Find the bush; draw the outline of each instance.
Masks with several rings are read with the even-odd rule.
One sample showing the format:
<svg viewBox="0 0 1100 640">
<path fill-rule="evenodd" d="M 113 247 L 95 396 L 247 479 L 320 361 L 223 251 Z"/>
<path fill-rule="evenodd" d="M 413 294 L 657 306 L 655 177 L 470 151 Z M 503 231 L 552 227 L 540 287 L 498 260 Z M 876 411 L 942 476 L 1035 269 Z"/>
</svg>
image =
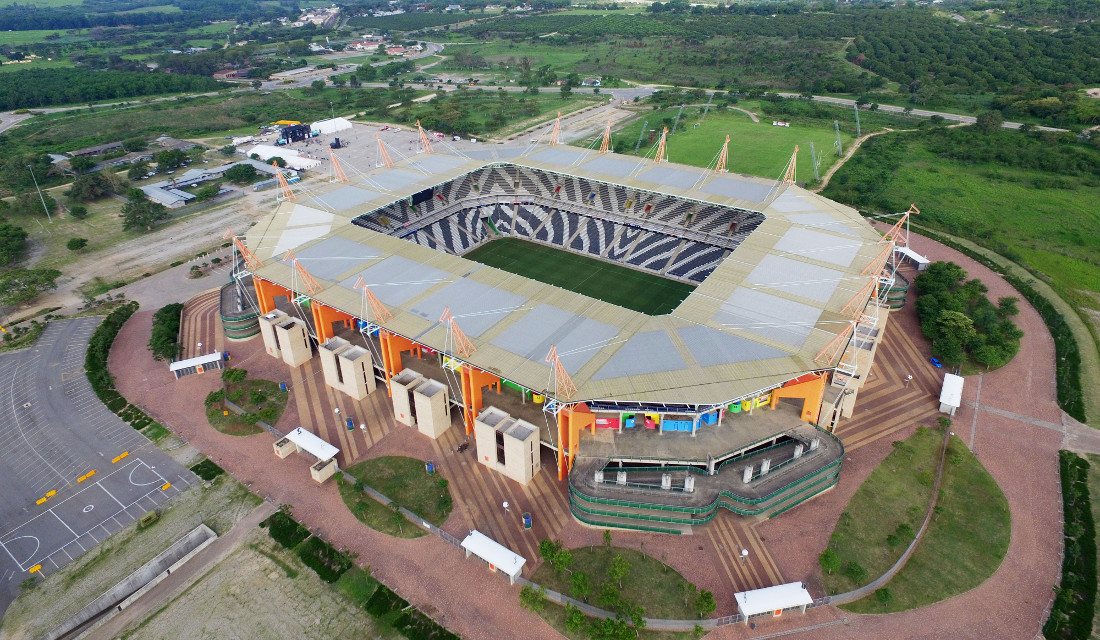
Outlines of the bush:
<svg viewBox="0 0 1100 640">
<path fill-rule="evenodd" d="M 1090 465 L 1086 460 L 1064 449 L 1059 455 L 1063 502 L 1065 544 L 1061 579 L 1049 617 L 1043 627 L 1043 635 L 1050 640 L 1068 640 L 1087 639 L 1091 635 L 1097 589 L 1097 577 L 1095 531 L 1087 478 Z"/>
<path fill-rule="evenodd" d="M 313 569 L 323 581 L 331 583 L 336 581 L 343 573 L 350 569 L 353 564 L 349 556 L 345 553 L 338 551 L 328 543 L 316 537 L 311 537 L 297 548 L 297 554 L 304 564 Z"/>
<path fill-rule="evenodd" d="M 239 383 L 244 381 L 247 376 L 247 370 L 236 368 L 226 368 L 221 375 L 223 381 L 229 384 Z"/>
<path fill-rule="evenodd" d="M 844 566 L 843 570 L 845 575 L 858 585 L 862 585 L 867 577 L 867 570 L 857 563 L 858 562 L 850 561 Z"/>
<path fill-rule="evenodd" d="M 85 219 L 88 215 L 88 209 L 85 205 L 81 204 L 75 204 L 69 207 L 69 212 L 71 216 L 77 219 Z"/>
<path fill-rule="evenodd" d="M 184 307 L 183 303 L 174 303 L 165 306 L 156 312 L 152 320 L 152 333 L 148 345 L 155 360 L 174 360 L 179 352 L 179 345 L 178 340 L 180 328 L 181 313 Z"/>
<path fill-rule="evenodd" d="M 403 599 L 385 585 L 379 585 L 375 592 L 365 604 L 364 609 L 373 616 L 380 619 L 389 613 L 401 610 L 408 606 L 408 602 Z"/>
<path fill-rule="evenodd" d="M 210 408 L 216 404 L 221 403 L 225 398 L 225 394 L 224 390 L 218 390 L 208 394 L 204 401 L 206 408 Z"/>
<path fill-rule="evenodd" d="M 264 521 L 261 525 L 267 527 L 272 538 L 285 548 L 293 549 L 310 535 L 308 530 L 297 522 L 284 510 L 280 510 Z"/>
<path fill-rule="evenodd" d="M 97 396 L 106 404 L 116 396 L 122 401 L 122 405 L 112 411 L 121 410 L 125 405 L 126 401 L 114 390 L 112 377 L 107 368 L 107 361 L 111 345 L 121 327 L 138 308 L 138 303 L 130 302 L 115 309 L 103 320 L 90 339 L 85 359 L 85 370 L 90 383 Z M 107 393 L 112 392 L 113 396 Z"/>
<path fill-rule="evenodd" d="M 219 475 L 223 474 L 225 471 L 211 460 L 207 459 L 189 468 L 192 472 L 205 481 L 210 481 Z"/>
</svg>

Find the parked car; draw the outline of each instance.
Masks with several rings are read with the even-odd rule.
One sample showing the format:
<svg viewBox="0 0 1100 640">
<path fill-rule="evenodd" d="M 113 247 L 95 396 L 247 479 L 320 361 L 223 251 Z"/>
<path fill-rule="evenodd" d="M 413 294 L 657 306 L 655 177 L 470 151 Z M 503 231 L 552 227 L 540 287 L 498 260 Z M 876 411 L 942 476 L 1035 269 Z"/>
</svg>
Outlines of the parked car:
<svg viewBox="0 0 1100 640">
<path fill-rule="evenodd" d="M 928 361 L 936 368 L 942 368 L 942 364 L 937 358 L 933 357 Z"/>
</svg>

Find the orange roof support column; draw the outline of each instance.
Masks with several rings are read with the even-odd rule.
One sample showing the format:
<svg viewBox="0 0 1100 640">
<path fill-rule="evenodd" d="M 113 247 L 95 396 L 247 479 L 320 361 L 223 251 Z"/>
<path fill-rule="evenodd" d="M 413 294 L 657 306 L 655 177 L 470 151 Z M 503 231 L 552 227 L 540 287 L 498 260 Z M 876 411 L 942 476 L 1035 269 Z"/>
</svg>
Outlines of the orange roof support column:
<svg viewBox="0 0 1100 640">
<path fill-rule="evenodd" d="M 352 316 L 346 313 L 333 308 L 317 301 L 313 300 L 311 304 L 319 342 L 322 343 L 334 336 L 332 328 L 332 323 L 338 321 L 342 322 L 346 327 L 350 327 Z"/>
<path fill-rule="evenodd" d="M 499 393 L 500 385 L 500 378 L 495 375 L 470 366 L 462 366 L 461 372 L 464 420 L 467 434 L 473 433 L 475 419 L 483 407 L 482 388 L 487 385 L 492 385 Z"/>
<path fill-rule="evenodd" d="M 800 417 L 803 421 L 817 424 L 819 417 L 825 385 L 825 374 L 805 375 L 789 382 L 783 387 L 773 390 L 771 397 L 770 406 L 774 410 L 779 399 L 784 398 L 803 399 L 803 406 Z"/>
<path fill-rule="evenodd" d="M 276 308 L 274 297 L 281 295 L 285 295 L 289 299 L 294 298 L 290 290 L 268 281 L 254 277 L 253 281 L 261 314 L 268 314 Z"/>
<path fill-rule="evenodd" d="M 566 450 L 569 445 L 569 428 L 567 411 L 563 410 L 557 414 L 558 438 L 558 471 L 559 481 L 565 480 L 567 474 L 566 463 Z"/>
<path fill-rule="evenodd" d="M 405 351 L 413 352 L 419 357 L 420 353 L 418 345 L 410 340 L 401 336 L 381 329 L 379 334 L 381 346 L 383 364 L 387 385 L 387 394 L 390 395 L 389 380 L 397 374 L 402 366 L 401 353 Z"/>
<path fill-rule="evenodd" d="M 322 344 L 328 340 L 331 336 L 331 326 L 326 331 L 326 324 L 323 311 L 324 305 L 315 300 L 310 300 L 310 306 L 311 312 L 317 337 L 318 344 Z"/>
</svg>

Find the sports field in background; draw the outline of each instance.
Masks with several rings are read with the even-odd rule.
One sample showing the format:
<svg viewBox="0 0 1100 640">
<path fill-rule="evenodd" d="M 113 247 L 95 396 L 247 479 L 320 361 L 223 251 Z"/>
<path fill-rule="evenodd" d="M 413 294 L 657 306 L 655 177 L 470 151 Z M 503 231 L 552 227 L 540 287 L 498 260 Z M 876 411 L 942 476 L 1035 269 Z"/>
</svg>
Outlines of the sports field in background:
<svg viewBox="0 0 1100 640">
<path fill-rule="evenodd" d="M 651 315 L 661 315 L 671 312 L 696 286 L 515 238 L 501 238 L 490 242 L 464 255 L 468 259 L 534 280 L 555 286 L 619 306 Z"/>
</svg>

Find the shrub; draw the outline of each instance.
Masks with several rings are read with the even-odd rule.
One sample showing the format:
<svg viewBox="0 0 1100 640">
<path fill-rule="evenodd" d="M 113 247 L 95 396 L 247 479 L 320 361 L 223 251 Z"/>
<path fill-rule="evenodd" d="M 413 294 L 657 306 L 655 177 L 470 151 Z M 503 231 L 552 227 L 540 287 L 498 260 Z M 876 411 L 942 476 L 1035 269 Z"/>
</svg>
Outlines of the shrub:
<svg viewBox="0 0 1100 640">
<path fill-rule="evenodd" d="M 217 404 L 222 402 L 225 398 L 225 392 L 222 390 L 218 390 L 208 394 L 204 400 L 205 405 L 208 409 Z"/>
<path fill-rule="evenodd" d="M 156 312 L 152 320 L 152 332 L 148 347 L 156 360 L 173 360 L 178 355 L 179 349 L 178 337 L 179 337 L 181 315 L 184 305 L 181 303 L 173 303 L 163 307 Z"/>
<path fill-rule="evenodd" d="M 862 585 L 867 577 L 867 570 L 857 563 L 853 561 L 849 561 L 844 567 L 844 574 L 858 585 Z"/>
<path fill-rule="evenodd" d="M 192 472 L 205 481 L 210 481 L 225 471 L 211 460 L 207 459 L 189 468 Z"/>
<path fill-rule="evenodd" d="M 247 370 L 236 368 L 227 368 L 221 373 L 222 380 L 229 384 L 239 383 L 244 381 L 247 376 Z"/>
<path fill-rule="evenodd" d="M 331 583 L 335 581 L 353 565 L 351 558 L 345 553 L 338 551 L 328 543 L 316 537 L 311 537 L 297 548 L 297 554 L 304 564 L 313 569 L 323 581 Z"/>
<path fill-rule="evenodd" d="M 69 239 L 66 244 L 67 249 L 71 251 L 78 251 L 86 247 L 88 243 L 88 240 L 84 238 L 74 238 Z"/>
<path fill-rule="evenodd" d="M 1061 583 L 1055 590 L 1055 599 L 1049 616 L 1043 627 L 1043 635 L 1050 640 L 1086 639 L 1090 637 L 1095 608 L 1097 581 L 1095 526 L 1091 511 L 1091 503 L 1087 481 L 1089 462 L 1071 452 L 1062 450 L 1060 454 L 1060 471 L 1062 488 L 1065 542 Z"/>
<path fill-rule="evenodd" d="M 281 510 L 264 521 L 261 525 L 267 527 L 272 538 L 281 545 L 289 549 L 293 549 L 310 535 L 308 530 L 290 517 L 286 510 Z"/>
</svg>

